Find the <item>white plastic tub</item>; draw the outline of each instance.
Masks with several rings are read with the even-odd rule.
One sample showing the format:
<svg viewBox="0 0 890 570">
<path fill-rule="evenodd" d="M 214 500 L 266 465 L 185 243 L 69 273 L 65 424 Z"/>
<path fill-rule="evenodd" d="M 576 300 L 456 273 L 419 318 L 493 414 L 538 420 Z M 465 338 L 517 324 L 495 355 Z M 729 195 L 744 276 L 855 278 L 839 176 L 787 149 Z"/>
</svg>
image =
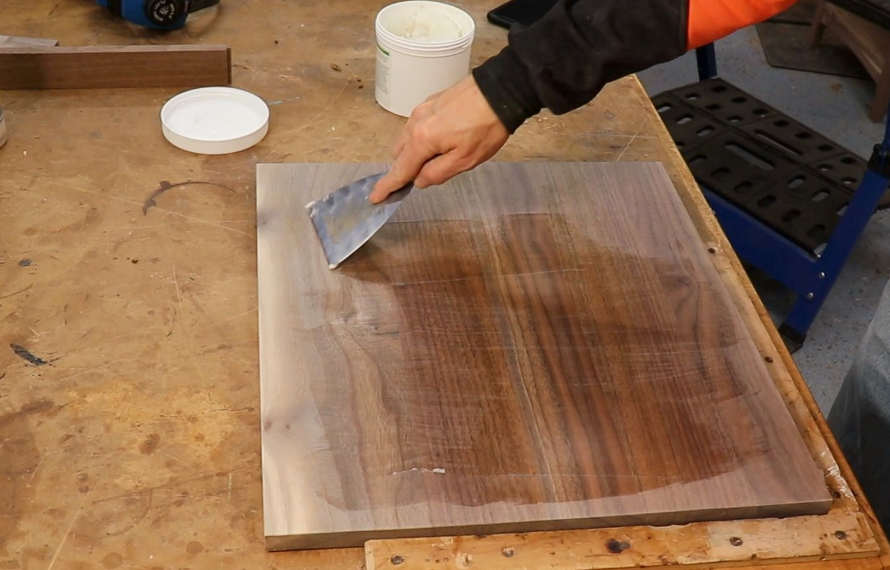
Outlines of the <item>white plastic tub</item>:
<svg viewBox="0 0 890 570">
<path fill-rule="evenodd" d="M 470 53 L 475 34 L 475 23 L 470 15 L 456 7 L 443 3 L 424 0 L 410 0 L 389 5 L 379 12 L 376 19 L 377 55 L 375 88 L 376 100 L 384 109 L 404 117 L 409 116 L 413 109 L 431 95 L 449 88 L 468 75 L 470 67 Z"/>
</svg>

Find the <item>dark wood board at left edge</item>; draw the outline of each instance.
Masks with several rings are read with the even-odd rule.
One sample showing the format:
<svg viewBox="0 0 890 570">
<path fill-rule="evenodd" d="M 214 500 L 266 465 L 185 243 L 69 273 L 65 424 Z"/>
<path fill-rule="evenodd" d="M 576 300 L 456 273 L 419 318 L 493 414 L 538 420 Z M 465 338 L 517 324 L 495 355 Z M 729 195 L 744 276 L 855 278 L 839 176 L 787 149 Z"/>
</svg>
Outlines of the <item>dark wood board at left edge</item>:
<svg viewBox="0 0 890 570">
<path fill-rule="evenodd" d="M 123 88 L 195 87 L 231 84 L 231 49 L 224 45 L 173 45 L 163 46 L 25 47 L 0 47 L 0 90 Z"/>
</svg>

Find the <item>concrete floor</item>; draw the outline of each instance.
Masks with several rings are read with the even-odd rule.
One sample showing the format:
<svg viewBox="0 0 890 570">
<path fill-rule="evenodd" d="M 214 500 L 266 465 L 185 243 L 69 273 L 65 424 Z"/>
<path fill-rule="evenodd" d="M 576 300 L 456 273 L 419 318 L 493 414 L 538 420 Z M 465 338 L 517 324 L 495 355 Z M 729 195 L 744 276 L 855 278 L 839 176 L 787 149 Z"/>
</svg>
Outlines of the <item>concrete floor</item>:
<svg viewBox="0 0 890 570">
<path fill-rule="evenodd" d="M 740 31 L 716 44 L 718 71 L 721 77 L 865 158 L 869 156 L 872 146 L 883 137 L 883 125 L 873 123 L 866 117 L 866 106 L 874 92 L 873 83 L 854 79 L 773 68 L 767 64 L 755 27 Z M 810 330 L 806 343 L 793 356 L 824 413 L 828 411 L 852 360 L 890 274 L 890 210 L 876 214 L 857 245 L 831 294 Z M 694 54 L 690 53 L 679 59 L 640 73 L 639 77 L 651 95 L 698 80 Z M 760 275 L 751 276 L 766 305 L 778 321 L 795 299 L 779 285 Z"/>
</svg>

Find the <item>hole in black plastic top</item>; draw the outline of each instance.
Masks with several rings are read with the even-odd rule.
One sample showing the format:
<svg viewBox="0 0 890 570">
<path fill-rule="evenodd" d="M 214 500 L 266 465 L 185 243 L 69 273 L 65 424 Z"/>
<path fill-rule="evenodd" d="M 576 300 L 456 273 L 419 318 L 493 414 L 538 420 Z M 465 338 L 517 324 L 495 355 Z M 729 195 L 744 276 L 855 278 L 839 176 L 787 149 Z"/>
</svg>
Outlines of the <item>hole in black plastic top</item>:
<svg viewBox="0 0 890 570">
<path fill-rule="evenodd" d="M 826 228 L 823 224 L 816 224 L 809 229 L 807 233 L 807 237 L 816 238 L 820 237 L 825 232 Z"/>
<path fill-rule="evenodd" d="M 774 170 L 774 165 L 766 159 L 759 155 L 735 143 L 727 143 L 725 146 L 726 149 L 743 158 L 753 165 L 763 170 L 769 171 Z"/>
<path fill-rule="evenodd" d="M 774 146 L 792 155 L 799 156 L 802 154 L 799 150 L 788 145 L 777 139 L 767 132 L 760 130 L 755 130 L 756 134 L 770 143 Z"/>
<path fill-rule="evenodd" d="M 781 220 L 787 223 L 792 221 L 800 216 L 801 212 L 799 210 L 791 209 L 782 216 Z"/>
<path fill-rule="evenodd" d="M 729 168 L 721 167 L 714 171 L 711 175 L 713 179 L 718 181 L 726 178 L 729 173 Z"/>
</svg>

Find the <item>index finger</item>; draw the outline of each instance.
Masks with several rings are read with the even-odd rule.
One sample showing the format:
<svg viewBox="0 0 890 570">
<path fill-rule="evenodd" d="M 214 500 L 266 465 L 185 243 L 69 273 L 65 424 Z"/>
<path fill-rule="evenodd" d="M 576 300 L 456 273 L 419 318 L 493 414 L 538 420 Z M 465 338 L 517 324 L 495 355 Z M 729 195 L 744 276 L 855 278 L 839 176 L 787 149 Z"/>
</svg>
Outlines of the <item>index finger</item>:
<svg viewBox="0 0 890 570">
<path fill-rule="evenodd" d="M 370 196 L 370 201 L 375 204 L 381 202 L 388 196 L 413 181 L 424 165 L 436 153 L 418 148 L 417 143 L 413 144 L 409 142 L 402 150 L 390 169 L 376 184 Z"/>
</svg>

